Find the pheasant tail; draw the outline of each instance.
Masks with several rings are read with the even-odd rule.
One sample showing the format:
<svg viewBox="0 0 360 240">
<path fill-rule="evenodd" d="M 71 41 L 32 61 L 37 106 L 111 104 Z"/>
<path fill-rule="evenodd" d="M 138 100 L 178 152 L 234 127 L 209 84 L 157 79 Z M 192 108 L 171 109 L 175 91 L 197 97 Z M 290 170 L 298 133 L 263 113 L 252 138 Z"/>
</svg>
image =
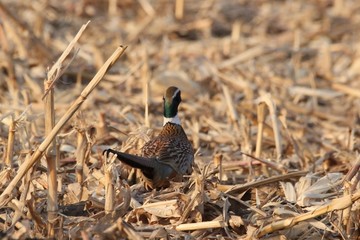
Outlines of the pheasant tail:
<svg viewBox="0 0 360 240">
<path fill-rule="evenodd" d="M 147 158 L 139 156 L 132 155 L 127 153 L 121 152 L 112 149 L 108 149 L 103 152 L 106 153 L 107 158 L 110 152 L 115 155 L 116 155 L 119 160 L 134 168 L 136 168 L 144 170 L 151 170 L 155 168 L 157 164 L 156 163 L 154 158 Z"/>
<path fill-rule="evenodd" d="M 104 151 L 104 152 L 108 158 L 109 153 L 113 154 L 122 162 L 134 168 L 140 169 L 142 174 L 142 178 L 145 183 L 145 187 L 148 189 L 152 189 L 160 186 L 164 186 L 168 183 L 168 178 L 173 176 L 175 172 L 173 168 L 167 164 L 160 162 L 155 158 L 149 158 L 138 156 L 116 151 L 112 149 L 108 149 Z"/>
</svg>

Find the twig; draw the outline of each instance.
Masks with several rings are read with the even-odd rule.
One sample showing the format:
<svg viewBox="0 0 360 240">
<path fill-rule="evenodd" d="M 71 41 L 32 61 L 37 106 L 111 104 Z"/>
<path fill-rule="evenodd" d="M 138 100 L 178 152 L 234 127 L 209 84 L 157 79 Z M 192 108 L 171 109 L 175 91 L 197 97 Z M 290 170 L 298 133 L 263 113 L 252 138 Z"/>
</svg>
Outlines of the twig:
<svg viewBox="0 0 360 240">
<path fill-rule="evenodd" d="M 276 114 L 276 107 L 275 103 L 272 99 L 270 95 L 271 94 L 267 94 L 262 96 L 257 100 L 259 104 L 260 103 L 263 102 L 268 106 L 270 113 L 270 115 L 272 122 L 274 134 L 275 142 L 277 153 L 277 159 L 279 160 L 281 157 L 282 152 L 281 141 L 281 137 L 278 121 Z"/>
<path fill-rule="evenodd" d="M 179 231 L 189 231 L 205 229 L 222 228 L 223 228 L 227 225 L 226 224 L 223 220 L 218 220 L 214 221 L 207 221 L 195 223 L 191 223 L 181 224 L 177 226 L 176 225 L 176 230 Z"/>
<path fill-rule="evenodd" d="M 153 7 L 148 0 L 138 0 L 141 6 L 146 13 L 150 16 L 154 16 L 156 12 L 155 11 Z"/>
<path fill-rule="evenodd" d="M 315 97 L 320 97 L 324 99 L 331 99 L 339 97 L 343 95 L 343 93 L 340 93 L 336 91 L 334 91 L 330 89 L 317 89 L 304 87 L 298 86 L 291 86 L 288 91 L 292 95 L 297 95 L 297 94 Z"/>
<path fill-rule="evenodd" d="M 279 163 L 274 163 L 270 161 L 268 161 L 264 159 L 258 158 L 246 153 L 242 152 L 241 153 L 241 154 L 246 155 L 246 156 L 254 159 L 257 160 L 262 163 L 278 171 L 279 172 L 287 172 L 288 170 L 285 166 Z"/>
<path fill-rule="evenodd" d="M 117 227 L 119 230 L 120 231 L 125 233 L 128 239 L 135 239 L 140 240 L 144 238 L 136 232 L 138 231 L 136 231 L 129 226 L 122 218 L 119 218 L 117 221 Z"/>
<path fill-rule="evenodd" d="M 217 155 L 216 153 L 213 159 L 214 165 L 217 169 L 218 167 L 218 178 L 220 183 L 222 182 L 223 176 L 223 166 L 222 162 L 223 156 L 221 153 L 217 153 Z"/>
<path fill-rule="evenodd" d="M 143 89 L 143 96 L 145 108 L 145 125 L 146 127 L 150 127 L 149 114 L 149 91 L 150 93 L 149 86 L 149 66 L 147 49 L 144 46 L 143 51 L 143 59 L 144 63 L 142 66 L 141 73 L 142 71 Z"/>
<path fill-rule="evenodd" d="M 265 112 L 265 104 L 262 102 L 257 105 L 257 116 L 258 124 L 257 137 L 256 146 L 255 157 L 259 158 L 261 154 L 262 146 L 262 142 L 264 126 Z"/>
<path fill-rule="evenodd" d="M 254 47 L 249 49 L 230 59 L 224 61 L 220 64 L 219 69 L 227 68 L 238 63 L 239 63 L 250 60 L 254 58 L 265 54 L 271 51 L 271 50 L 263 46 L 256 46 Z"/>
<path fill-rule="evenodd" d="M 175 3 L 175 14 L 176 20 L 177 18 L 179 20 L 183 18 L 184 14 L 184 0 L 176 0 Z"/>
<path fill-rule="evenodd" d="M 258 234 L 257 232 L 257 237 L 260 237 L 278 230 L 290 228 L 296 224 L 319 216 L 333 211 L 340 210 L 344 209 L 350 206 L 356 201 L 360 199 L 360 191 L 359 191 L 352 195 L 347 195 L 343 197 L 332 200 L 330 203 L 320 207 L 315 210 L 306 213 L 293 217 L 274 222 L 259 229 Z"/>
<path fill-rule="evenodd" d="M 87 149 L 88 143 L 86 136 L 86 132 L 85 134 L 86 129 L 80 126 L 79 127 L 81 128 L 75 130 L 77 130 L 77 138 L 76 157 L 76 169 L 75 169 L 77 181 L 80 185 L 80 187 L 83 183 L 84 179 L 84 168 L 86 156 Z M 82 191 L 81 189 L 79 199 L 81 199 Z"/>
<path fill-rule="evenodd" d="M 221 191 L 225 191 L 226 193 L 231 194 L 237 192 L 241 192 L 251 188 L 253 188 L 276 182 L 283 181 L 287 179 L 294 178 L 298 178 L 307 174 L 309 172 L 307 171 L 298 171 L 300 172 L 295 172 L 284 175 L 282 175 L 271 177 L 266 179 L 260 180 L 253 182 L 244 184 L 234 185 L 228 186 L 230 185 L 222 185 L 218 184 L 217 188 Z"/>
<path fill-rule="evenodd" d="M 49 86 L 49 88 L 45 93 L 42 98 L 43 100 L 48 93 L 49 89 L 50 90 L 57 80 L 70 64 L 76 55 L 76 54 L 78 50 L 76 51 L 72 59 L 66 67 L 62 69 L 62 64 L 67 57 L 70 53 L 90 22 L 89 20 L 87 23 L 83 25 L 73 39 L 69 44 L 62 54 L 58 59 L 54 65 L 52 66 L 47 75 L 48 76 L 48 80 L 52 80 L 51 86 Z"/>
<path fill-rule="evenodd" d="M 344 93 L 357 98 L 360 98 L 360 92 L 357 88 L 351 87 L 350 87 L 347 85 L 342 84 L 338 83 L 334 83 L 331 85 L 333 89 Z"/>
<path fill-rule="evenodd" d="M 6 167 L 12 168 L 13 164 L 13 153 L 15 136 L 16 128 L 16 122 L 13 118 L 13 115 L 11 115 L 11 121 L 9 127 L 8 141 L 7 143 L 6 154 L 4 163 Z"/>
<path fill-rule="evenodd" d="M 114 174 L 115 168 L 115 164 L 114 164 L 116 157 L 115 155 L 110 156 L 112 157 L 106 158 L 104 165 L 105 185 L 105 213 L 108 214 L 112 214 L 114 211 L 115 187 L 114 185 L 115 181 L 114 176 L 117 176 Z"/>
<path fill-rule="evenodd" d="M 48 168 L 47 171 L 48 186 L 47 205 L 48 223 L 47 227 L 48 237 L 50 238 L 54 238 L 58 208 L 57 189 L 57 166 L 56 159 L 55 138 L 50 143 L 49 147 L 45 150 L 45 156 Z M 45 80 L 44 85 L 44 90 L 49 93 L 46 97 L 44 102 L 45 116 L 45 132 L 47 136 L 53 128 L 55 124 L 54 99 L 54 90 L 51 86 L 52 80 Z"/>
</svg>

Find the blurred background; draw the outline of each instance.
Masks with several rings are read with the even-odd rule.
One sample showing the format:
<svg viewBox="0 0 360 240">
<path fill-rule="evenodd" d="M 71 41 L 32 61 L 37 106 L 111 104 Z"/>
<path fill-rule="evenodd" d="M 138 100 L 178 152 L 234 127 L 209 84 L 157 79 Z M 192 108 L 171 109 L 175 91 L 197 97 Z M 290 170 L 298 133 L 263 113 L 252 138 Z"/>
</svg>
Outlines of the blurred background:
<svg viewBox="0 0 360 240">
<path fill-rule="evenodd" d="M 208 1 L 198 2 L 182 0 L 174 1 L 127 0 L 121 1 L 34 1 L 28 2 L 3 0 L 0 4 L 1 23 L 0 34 L 1 49 L 0 76 L 0 110 L 3 115 L 13 111 L 20 113 L 31 103 L 31 114 L 42 114 L 42 85 L 48 71 L 84 23 L 91 21 L 77 45 L 79 51 L 56 85 L 56 115 L 60 117 L 118 45 L 128 45 L 126 53 L 111 70 L 82 108 L 83 112 L 94 120 L 89 125 L 98 125 L 99 114 L 106 113 L 112 125 L 125 132 L 145 124 L 144 113 L 145 102 L 149 101 L 149 127 L 161 128 L 161 101 L 163 92 L 167 86 L 176 85 L 181 88 L 184 101 L 181 106 L 180 113 L 188 133 L 196 135 L 195 146 L 210 150 L 209 155 L 218 150 L 235 151 L 244 145 L 244 134 L 233 129 L 242 118 L 249 127 L 248 151 L 256 146 L 252 140 L 257 130 L 251 128 L 257 125 L 256 114 L 256 99 L 268 92 L 277 106 L 277 114 L 283 115 L 287 121 L 287 127 L 295 140 L 311 153 L 310 159 L 331 150 L 348 149 L 359 149 L 359 144 L 351 140 L 358 132 L 359 100 L 359 40 L 360 2 L 335 0 L 299 1 L 267 1 L 263 0 L 247 1 Z M 274 145 L 271 127 L 265 130 L 265 139 L 271 150 Z M 284 130 L 284 149 L 292 147 Z M 34 135 L 42 136 L 41 123 Z M 33 121 L 41 121 L 41 117 L 34 117 Z M 2 126 L 2 138 L 7 135 Z M 145 92 L 147 88 L 149 95 L 147 100 Z M 123 140 L 127 136 L 116 136 Z"/>
</svg>

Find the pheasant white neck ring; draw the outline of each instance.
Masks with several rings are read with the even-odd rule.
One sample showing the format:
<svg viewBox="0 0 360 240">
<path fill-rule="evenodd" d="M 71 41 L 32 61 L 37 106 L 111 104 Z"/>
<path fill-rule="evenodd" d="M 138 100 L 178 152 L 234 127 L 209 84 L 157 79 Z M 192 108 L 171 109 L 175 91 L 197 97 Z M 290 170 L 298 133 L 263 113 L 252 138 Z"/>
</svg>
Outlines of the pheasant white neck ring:
<svg viewBox="0 0 360 240">
<path fill-rule="evenodd" d="M 176 124 L 181 125 L 181 122 L 178 116 L 178 114 L 177 114 L 173 117 L 171 117 L 167 118 L 169 117 L 164 117 L 163 127 L 167 122 L 168 124 L 168 122 Z"/>
</svg>

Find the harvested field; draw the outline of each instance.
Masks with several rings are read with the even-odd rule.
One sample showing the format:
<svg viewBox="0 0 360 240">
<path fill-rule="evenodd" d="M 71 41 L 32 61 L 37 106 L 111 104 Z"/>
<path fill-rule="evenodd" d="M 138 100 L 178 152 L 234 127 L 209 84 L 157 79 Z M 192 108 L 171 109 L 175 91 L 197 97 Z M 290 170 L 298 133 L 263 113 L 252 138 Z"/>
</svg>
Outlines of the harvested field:
<svg viewBox="0 0 360 240">
<path fill-rule="evenodd" d="M 43 1 L 1 0 L 0 8 L 0 239 L 41 239 L 45 238 L 68 239 L 360 239 L 360 40 L 360 2 L 355 0 L 304 0 L 282 1 L 251 0 L 205 1 L 175 0 Z M 136 172 L 113 157 L 104 157 L 103 149 L 112 148 L 132 154 L 140 154 L 141 146 L 161 130 L 163 118 L 162 96 L 166 88 L 173 85 L 180 87 L 182 94 L 179 115 L 182 125 L 196 152 L 193 173 L 180 182 L 172 182 L 170 187 L 146 191 L 136 179 Z"/>
</svg>

